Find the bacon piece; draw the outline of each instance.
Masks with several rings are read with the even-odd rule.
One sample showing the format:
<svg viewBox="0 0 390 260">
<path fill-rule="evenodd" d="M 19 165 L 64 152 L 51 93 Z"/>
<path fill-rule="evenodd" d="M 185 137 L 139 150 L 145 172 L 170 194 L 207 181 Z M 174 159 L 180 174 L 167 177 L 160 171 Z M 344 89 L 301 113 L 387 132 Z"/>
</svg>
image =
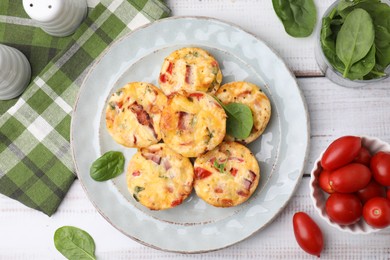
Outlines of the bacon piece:
<svg viewBox="0 0 390 260">
<path fill-rule="evenodd" d="M 230 170 L 230 174 L 235 177 L 237 175 L 238 169 L 234 168 L 231 168 Z"/>
<path fill-rule="evenodd" d="M 167 73 L 172 74 L 173 69 L 174 65 L 172 62 L 169 62 L 169 64 L 166 71 Z"/>
<path fill-rule="evenodd" d="M 253 182 L 256 178 L 256 174 L 251 170 L 249 170 L 249 175 L 250 173 L 249 179 Z"/>
<path fill-rule="evenodd" d="M 117 105 L 119 109 L 121 109 L 123 105 L 123 101 L 119 101 L 118 103 L 117 101 Z"/>
<path fill-rule="evenodd" d="M 244 162 L 244 159 L 236 157 L 229 157 L 228 160 L 230 161 L 231 160 L 235 160 L 239 162 Z"/>
<path fill-rule="evenodd" d="M 222 198 L 221 203 L 223 207 L 228 207 L 233 206 L 233 201 L 230 199 L 223 199 Z"/>
<path fill-rule="evenodd" d="M 202 98 L 204 95 L 204 93 L 194 92 L 195 93 L 191 93 L 187 96 L 190 97 L 192 97 L 197 99 L 199 102 L 200 98 Z"/>
<path fill-rule="evenodd" d="M 218 187 L 214 189 L 214 192 L 217 193 L 223 193 L 223 189 Z"/>
<path fill-rule="evenodd" d="M 191 67 L 190 65 L 186 65 L 185 81 L 187 84 L 190 84 L 191 68 Z"/>
<path fill-rule="evenodd" d="M 131 174 L 134 176 L 140 176 L 140 171 L 138 170 L 136 171 L 135 171 Z"/>
<path fill-rule="evenodd" d="M 248 95 L 251 94 L 251 90 L 248 90 L 244 91 L 238 94 L 237 97 L 243 97 Z"/>
<path fill-rule="evenodd" d="M 239 195 L 244 197 L 248 197 L 249 196 L 249 192 L 247 191 L 240 190 L 236 193 Z"/>
<path fill-rule="evenodd" d="M 183 200 L 182 198 L 175 200 L 171 203 L 171 207 L 173 207 L 177 206 L 181 204 Z"/>
<path fill-rule="evenodd" d="M 153 153 L 141 153 L 144 158 L 148 160 L 150 160 L 154 162 L 159 165 L 161 164 L 161 156 L 157 154 Z"/>
<path fill-rule="evenodd" d="M 251 187 L 253 182 L 247 179 L 244 179 L 244 184 L 243 182 L 245 189 L 250 190 Z"/>
<path fill-rule="evenodd" d="M 195 178 L 198 179 L 203 179 L 208 177 L 213 174 L 209 171 L 203 168 L 198 167 L 194 169 Z"/>
<path fill-rule="evenodd" d="M 152 120 L 148 113 L 143 109 L 142 105 L 140 105 L 136 102 L 135 102 L 127 107 L 136 115 L 137 119 L 137 120 L 141 125 L 148 126 L 153 132 L 154 137 L 156 138 L 157 136 L 152 123 Z"/>
<path fill-rule="evenodd" d="M 184 130 L 186 129 L 185 120 L 186 115 L 188 115 L 188 113 L 181 111 L 179 112 L 178 125 L 178 129 L 180 130 Z"/>
<path fill-rule="evenodd" d="M 163 165 L 165 170 L 167 171 L 172 167 L 168 159 L 164 158 L 162 162 Z"/>
</svg>

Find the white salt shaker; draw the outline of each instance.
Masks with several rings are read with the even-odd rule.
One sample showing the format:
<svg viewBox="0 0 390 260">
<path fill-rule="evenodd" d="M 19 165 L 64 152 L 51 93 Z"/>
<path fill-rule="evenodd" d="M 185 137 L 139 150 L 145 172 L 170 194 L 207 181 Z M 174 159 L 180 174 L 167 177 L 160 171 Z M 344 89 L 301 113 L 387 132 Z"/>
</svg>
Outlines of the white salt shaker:
<svg viewBox="0 0 390 260">
<path fill-rule="evenodd" d="M 77 29 L 86 16 L 87 12 L 87 0 L 23 0 L 23 6 L 26 12 L 30 17 L 33 20 L 46 32 L 51 35 L 61 37 L 70 35 Z"/>
<path fill-rule="evenodd" d="M 26 57 L 18 50 L 12 47 L 0 44 L 0 100 L 8 100 L 14 98 L 18 96 L 24 91 L 28 84 L 30 80 L 31 76 L 31 68 L 29 63 Z"/>
</svg>

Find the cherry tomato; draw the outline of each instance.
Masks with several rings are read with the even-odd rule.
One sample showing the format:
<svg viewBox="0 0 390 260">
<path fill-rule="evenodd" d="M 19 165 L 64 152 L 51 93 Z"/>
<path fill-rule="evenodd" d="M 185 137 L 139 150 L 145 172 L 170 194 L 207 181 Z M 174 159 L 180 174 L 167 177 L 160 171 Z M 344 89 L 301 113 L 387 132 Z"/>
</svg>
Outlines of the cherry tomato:
<svg viewBox="0 0 390 260">
<path fill-rule="evenodd" d="M 390 189 L 388 189 L 387 192 L 387 197 L 390 201 Z"/>
<path fill-rule="evenodd" d="M 362 147 L 359 152 L 356 158 L 353 160 L 354 162 L 363 164 L 369 167 L 370 166 L 371 154 L 367 148 L 363 147 Z"/>
<path fill-rule="evenodd" d="M 334 193 L 334 189 L 332 187 L 329 183 L 329 176 L 331 172 L 330 171 L 322 170 L 322 171 L 319 176 L 319 184 L 322 190 L 330 194 L 333 193 Z"/>
<path fill-rule="evenodd" d="M 370 169 L 366 166 L 362 164 L 356 163 L 350 163 L 330 173 L 329 178 L 329 183 L 333 189 L 337 192 L 346 193 L 350 193 L 355 192 L 366 187 L 369 183 L 371 179 L 372 175 Z"/>
<path fill-rule="evenodd" d="M 314 222 L 310 216 L 303 212 L 296 212 L 293 217 L 293 222 L 294 234 L 297 241 L 300 247 L 306 252 L 310 254 L 315 255 L 319 257 L 321 252 L 323 248 L 323 236 L 321 231 L 317 224 Z"/>
<path fill-rule="evenodd" d="M 386 188 L 383 186 L 379 184 L 373 179 L 372 179 L 368 185 L 364 188 L 358 191 L 357 190 L 357 195 L 363 204 L 364 204 L 370 199 L 376 197 L 386 197 Z"/>
<path fill-rule="evenodd" d="M 334 170 L 347 164 L 354 160 L 358 154 L 361 148 L 361 138 L 354 136 L 344 136 L 337 139 L 331 143 L 325 151 L 321 159 L 321 164 L 324 169 L 329 170 Z"/>
<path fill-rule="evenodd" d="M 363 217 L 367 223 L 368 224 L 373 227 L 378 228 L 384 228 L 390 225 L 390 200 L 380 197 L 375 197 L 366 202 L 366 203 L 363 208 Z"/>
<path fill-rule="evenodd" d="M 330 219 L 336 223 L 343 225 L 353 224 L 360 220 L 362 213 L 362 206 L 361 202 L 357 196 L 353 194 L 349 193 L 334 193 L 329 196 L 327 200 L 325 209 Z"/>
<path fill-rule="evenodd" d="M 386 186 L 390 186 L 390 153 L 381 151 L 379 152 L 378 152 L 372 157 L 370 165 L 371 170 L 373 174 L 373 176 L 378 183 L 383 185 Z"/>
</svg>

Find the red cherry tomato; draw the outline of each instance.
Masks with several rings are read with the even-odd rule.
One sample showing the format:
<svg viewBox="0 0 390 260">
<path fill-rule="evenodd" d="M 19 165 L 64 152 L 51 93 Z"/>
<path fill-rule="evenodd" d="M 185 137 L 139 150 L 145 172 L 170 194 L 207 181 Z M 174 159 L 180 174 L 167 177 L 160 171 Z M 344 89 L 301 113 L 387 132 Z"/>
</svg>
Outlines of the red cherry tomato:
<svg viewBox="0 0 390 260">
<path fill-rule="evenodd" d="M 387 197 L 390 201 L 390 189 L 388 189 L 387 192 Z"/>
<path fill-rule="evenodd" d="M 329 178 L 329 182 L 332 188 L 337 192 L 346 193 L 350 193 L 355 192 L 367 186 L 371 179 L 372 175 L 370 169 L 366 166 L 362 164 L 356 163 L 350 163 L 330 173 Z"/>
<path fill-rule="evenodd" d="M 306 252 L 310 254 L 315 255 L 319 257 L 321 252 L 323 248 L 323 236 L 321 231 L 317 224 L 314 222 L 310 216 L 303 212 L 296 212 L 293 217 L 293 222 L 294 234 L 297 241 L 300 247 Z"/>
<path fill-rule="evenodd" d="M 328 198 L 326 202 L 326 206 L 325 208 L 326 212 L 331 220 L 338 224 L 345 225 L 353 224 L 360 220 L 362 213 L 362 205 L 357 195 L 352 194 L 348 193 L 332 193 Z"/>
<path fill-rule="evenodd" d="M 334 190 L 329 183 L 329 176 L 331 172 L 330 171 L 322 170 L 322 171 L 319 176 L 319 184 L 322 190 L 330 194 L 335 192 L 334 191 Z"/>
<path fill-rule="evenodd" d="M 324 169 L 329 170 L 334 170 L 347 164 L 354 160 L 358 154 L 361 148 L 361 138 L 354 136 L 344 136 L 337 139 L 331 143 L 325 151 L 321 159 L 321 164 Z"/>
<path fill-rule="evenodd" d="M 372 179 L 368 185 L 364 188 L 358 191 L 357 190 L 357 195 L 363 204 L 364 204 L 370 199 L 376 197 L 386 197 L 386 188 L 383 186 L 379 184 L 373 179 Z"/>
<path fill-rule="evenodd" d="M 379 152 L 378 152 L 372 157 L 370 165 L 371 170 L 373 174 L 373 176 L 378 183 L 384 186 L 390 186 L 390 153 L 381 151 Z"/>
<path fill-rule="evenodd" d="M 367 148 L 363 147 L 362 147 L 359 152 L 356 158 L 353 160 L 354 162 L 363 164 L 369 167 L 370 166 L 371 154 Z"/>
<path fill-rule="evenodd" d="M 363 208 L 363 217 L 367 223 L 368 224 L 373 227 L 378 228 L 384 228 L 390 225 L 390 200 L 383 198 L 379 197 L 375 197 L 366 202 L 366 203 Z"/>
</svg>

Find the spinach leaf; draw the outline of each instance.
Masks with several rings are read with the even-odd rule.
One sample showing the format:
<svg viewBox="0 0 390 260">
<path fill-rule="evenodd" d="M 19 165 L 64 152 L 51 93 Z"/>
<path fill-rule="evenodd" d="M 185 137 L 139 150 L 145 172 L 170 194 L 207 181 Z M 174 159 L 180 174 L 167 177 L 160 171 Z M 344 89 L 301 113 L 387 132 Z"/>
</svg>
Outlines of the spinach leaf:
<svg viewBox="0 0 390 260">
<path fill-rule="evenodd" d="M 96 181 L 105 181 L 113 178 L 121 174 L 124 170 L 124 166 L 125 158 L 121 152 L 113 151 L 109 151 L 102 155 L 101 157 L 94 161 L 90 169 L 90 176 Z"/>
<path fill-rule="evenodd" d="M 349 72 L 347 77 L 352 80 L 358 80 L 356 79 L 362 80 L 364 76 L 368 74 L 374 67 L 376 63 L 375 56 L 375 49 L 376 51 L 375 45 L 372 45 L 372 46 L 368 54 L 362 59 L 352 65 Z"/>
<path fill-rule="evenodd" d="M 371 4 L 376 3 L 380 3 L 380 0 L 351 0 L 353 1 L 347 0 L 342 0 L 338 3 L 337 7 L 337 11 L 344 17 L 346 17 L 346 12 L 348 12 L 348 8 L 350 10 L 354 7 L 361 3 L 367 3 L 367 2 Z"/>
<path fill-rule="evenodd" d="M 282 22 L 286 32 L 291 36 L 296 37 L 307 37 L 312 33 L 315 26 L 317 17 L 317 13 L 315 5 L 313 0 L 272 0 L 274 10 L 277 15 Z"/>
<path fill-rule="evenodd" d="M 55 231 L 54 238 L 54 243 L 57 250 L 69 260 L 87 260 L 96 259 L 95 254 L 95 244 L 93 238 L 85 231 L 75 227 L 71 226 L 63 226 Z"/>
<path fill-rule="evenodd" d="M 362 9 L 358 8 L 353 10 L 345 19 L 345 21 L 340 30 L 337 37 L 336 44 L 336 54 L 345 65 L 345 69 L 343 73 L 343 77 L 347 77 L 351 67 L 354 63 L 360 60 L 367 55 L 371 48 L 374 42 L 375 36 L 374 28 L 372 20 L 368 12 Z"/>
<path fill-rule="evenodd" d="M 383 68 L 379 71 L 383 72 L 386 67 L 390 65 L 390 6 L 377 0 L 365 0 L 360 2 L 352 7 L 345 9 L 341 14 L 342 16 L 346 16 L 356 8 L 361 8 L 367 11 L 370 15 L 373 21 L 375 30 L 375 44 L 377 49 L 376 52 L 376 57 L 377 63 Z"/>
<path fill-rule="evenodd" d="M 253 117 L 251 109 L 247 105 L 240 103 L 231 103 L 224 105 L 218 98 L 214 97 L 217 101 L 223 108 L 227 114 L 226 129 L 226 133 L 238 139 L 243 139 L 247 138 L 250 134 L 253 126 Z"/>
<path fill-rule="evenodd" d="M 239 139 L 243 139 L 247 138 L 250 134 L 253 126 L 253 116 L 250 108 L 246 105 L 239 103 L 230 103 L 224 106 L 227 112 L 227 116 L 228 116 L 226 124 L 227 128 L 226 130 L 228 134 L 234 137 Z"/>
</svg>

